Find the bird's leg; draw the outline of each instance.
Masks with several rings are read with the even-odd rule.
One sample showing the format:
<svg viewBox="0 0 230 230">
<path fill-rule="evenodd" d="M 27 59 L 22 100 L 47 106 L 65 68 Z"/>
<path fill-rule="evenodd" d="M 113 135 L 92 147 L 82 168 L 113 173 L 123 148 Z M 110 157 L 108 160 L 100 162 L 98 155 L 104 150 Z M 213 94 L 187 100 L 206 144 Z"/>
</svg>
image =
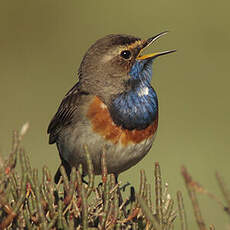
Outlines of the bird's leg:
<svg viewBox="0 0 230 230">
<path fill-rule="evenodd" d="M 122 190 L 123 192 L 127 189 L 125 188 L 131 185 L 128 181 L 126 184 L 122 185 L 123 186 L 119 189 Z"/>
<path fill-rule="evenodd" d="M 83 184 L 84 182 L 87 186 L 89 184 L 88 181 L 87 181 L 84 179 L 85 175 L 82 175 L 82 179 L 81 177 Z"/>
<path fill-rule="evenodd" d="M 118 194 L 119 203 L 119 207 L 123 204 L 123 200 L 120 187 L 119 188 L 118 176 L 119 175 L 115 174 L 115 182 L 118 186 L 117 194 Z M 125 205 L 123 205 L 122 209 L 125 217 L 127 217 L 127 214 L 125 209 Z"/>
</svg>

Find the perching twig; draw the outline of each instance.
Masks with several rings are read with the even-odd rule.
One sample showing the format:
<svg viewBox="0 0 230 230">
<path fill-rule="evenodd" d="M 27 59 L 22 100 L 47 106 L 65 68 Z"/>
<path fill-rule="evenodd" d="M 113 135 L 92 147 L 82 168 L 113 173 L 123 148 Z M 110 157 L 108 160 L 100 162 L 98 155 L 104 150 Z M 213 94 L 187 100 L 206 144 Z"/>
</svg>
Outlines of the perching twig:
<svg viewBox="0 0 230 230">
<path fill-rule="evenodd" d="M 186 168 L 184 167 L 182 167 L 182 175 L 183 175 L 187 190 L 191 201 L 193 206 L 194 213 L 196 220 L 197 223 L 200 230 L 207 230 L 205 223 L 202 217 L 201 212 L 196 195 L 196 194 L 192 185 L 193 183 L 191 182 L 193 182 L 191 177 L 188 173 Z"/>
<path fill-rule="evenodd" d="M 188 230 L 188 228 L 186 216 L 184 205 L 183 199 L 181 191 L 178 191 L 177 194 L 178 207 L 181 225 L 181 230 Z"/>
</svg>

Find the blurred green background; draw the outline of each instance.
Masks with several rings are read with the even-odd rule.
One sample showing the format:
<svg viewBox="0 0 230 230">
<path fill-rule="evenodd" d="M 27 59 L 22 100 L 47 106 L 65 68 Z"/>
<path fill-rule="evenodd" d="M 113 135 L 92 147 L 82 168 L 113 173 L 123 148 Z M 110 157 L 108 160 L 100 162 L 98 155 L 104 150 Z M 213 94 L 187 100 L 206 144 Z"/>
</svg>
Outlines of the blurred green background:
<svg viewBox="0 0 230 230">
<path fill-rule="evenodd" d="M 178 188 L 183 191 L 188 217 L 189 225 L 194 224 L 193 214 L 180 172 L 181 165 L 186 165 L 195 179 L 212 192 L 221 197 L 214 175 L 216 169 L 224 176 L 226 181 L 230 181 L 229 167 L 230 157 L 229 151 L 230 147 L 229 135 L 230 121 L 229 93 L 230 75 L 229 65 L 230 41 L 229 18 L 230 1 L 198 1 L 169 0 L 153 1 L 112 1 L 40 0 L 36 1 L 26 0 L 0 0 L 0 101 L 1 105 L 0 120 L 0 153 L 8 153 L 10 149 L 12 130 L 20 127 L 26 121 L 30 122 L 30 129 L 24 140 L 24 144 L 31 159 L 33 166 L 40 169 L 45 164 L 49 166 L 54 174 L 59 164 L 59 158 L 55 145 L 49 146 L 46 131 L 49 122 L 56 111 L 61 99 L 77 80 L 77 70 L 84 54 L 90 45 L 102 36 L 112 33 L 124 33 L 147 38 L 165 30 L 171 30 L 169 34 L 156 43 L 154 47 L 149 48 L 157 51 L 176 48 L 178 52 L 174 54 L 157 59 L 154 65 L 153 85 L 157 91 L 159 99 L 160 115 L 158 134 L 154 145 L 147 157 L 136 166 L 124 173 L 120 178 L 122 182 L 130 182 L 137 187 L 139 183 L 139 170 L 144 167 L 151 182 L 153 175 L 153 161 L 160 161 L 163 176 L 169 184 L 169 188 L 174 198 Z M 199 198 L 206 222 L 215 224 L 216 229 L 225 229 L 229 222 L 226 215 L 215 202 L 200 194 Z"/>
</svg>

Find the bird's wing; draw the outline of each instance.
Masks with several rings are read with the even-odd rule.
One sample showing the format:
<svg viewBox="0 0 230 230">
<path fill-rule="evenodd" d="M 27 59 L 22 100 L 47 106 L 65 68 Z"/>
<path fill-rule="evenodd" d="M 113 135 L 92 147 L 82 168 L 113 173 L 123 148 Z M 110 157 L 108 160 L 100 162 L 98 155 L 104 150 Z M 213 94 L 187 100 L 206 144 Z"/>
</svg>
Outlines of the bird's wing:
<svg viewBox="0 0 230 230">
<path fill-rule="evenodd" d="M 62 101 L 58 109 L 58 110 L 51 121 L 48 127 L 47 133 L 50 134 L 49 139 L 49 144 L 52 144 L 56 142 L 56 139 L 59 133 L 63 127 L 69 125 L 72 121 L 74 112 L 76 111 L 78 103 L 80 93 L 79 90 L 79 85 L 78 83 L 73 86 L 73 87 L 65 96 Z"/>
</svg>

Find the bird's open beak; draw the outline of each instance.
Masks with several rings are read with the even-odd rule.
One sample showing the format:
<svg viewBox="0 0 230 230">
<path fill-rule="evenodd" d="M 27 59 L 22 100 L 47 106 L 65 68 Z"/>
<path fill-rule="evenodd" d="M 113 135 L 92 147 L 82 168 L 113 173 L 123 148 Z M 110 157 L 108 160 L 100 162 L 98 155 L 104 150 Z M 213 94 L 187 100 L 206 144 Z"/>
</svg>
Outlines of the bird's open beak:
<svg viewBox="0 0 230 230">
<path fill-rule="evenodd" d="M 143 44 L 140 52 L 136 59 L 138 60 L 151 59 L 156 58 L 156 57 L 171 53 L 177 51 L 175 50 L 171 50 L 159 52 L 151 53 L 153 54 L 140 55 L 143 50 L 147 47 L 153 43 L 158 39 L 164 35 L 168 33 L 168 31 L 164 31 L 157 35 L 146 40 L 145 40 Z"/>
</svg>

